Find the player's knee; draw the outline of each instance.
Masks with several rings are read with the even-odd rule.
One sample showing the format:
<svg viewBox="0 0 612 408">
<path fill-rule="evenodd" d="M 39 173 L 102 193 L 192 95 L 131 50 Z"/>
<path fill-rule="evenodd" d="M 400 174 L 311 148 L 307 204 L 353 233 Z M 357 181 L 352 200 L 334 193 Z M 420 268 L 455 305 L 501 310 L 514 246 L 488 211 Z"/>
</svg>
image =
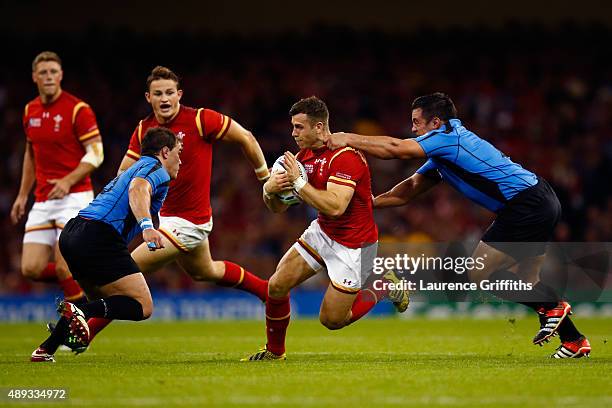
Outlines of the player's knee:
<svg viewBox="0 0 612 408">
<path fill-rule="evenodd" d="M 146 319 L 150 318 L 153 312 L 153 306 L 152 301 L 151 303 L 145 304 L 142 305 L 142 316 L 143 314 L 142 320 L 146 320 Z"/>
<path fill-rule="evenodd" d="M 273 276 L 270 279 L 268 283 L 268 294 L 272 297 L 278 298 L 286 296 L 290 292 L 290 288 L 279 279 L 278 279 Z"/>
<path fill-rule="evenodd" d="M 56 263 L 56 275 L 60 281 L 70 277 L 71 275 L 69 268 L 66 265 L 58 263 L 57 265 Z"/>
<path fill-rule="evenodd" d="M 39 279 L 41 275 L 44 268 L 44 265 L 39 265 L 32 263 L 24 263 L 21 269 L 22 275 L 26 278 L 30 280 L 35 280 Z"/>
<path fill-rule="evenodd" d="M 147 297 L 149 298 L 141 299 L 138 301 L 140 302 L 142 309 L 142 320 L 146 320 L 146 319 L 150 318 L 153 312 L 153 302 L 151 297 Z"/>
<path fill-rule="evenodd" d="M 345 319 L 340 319 L 329 316 L 325 314 L 321 314 L 320 317 L 320 321 L 323 326 L 330 330 L 337 330 L 342 328 L 347 325 Z"/>
</svg>

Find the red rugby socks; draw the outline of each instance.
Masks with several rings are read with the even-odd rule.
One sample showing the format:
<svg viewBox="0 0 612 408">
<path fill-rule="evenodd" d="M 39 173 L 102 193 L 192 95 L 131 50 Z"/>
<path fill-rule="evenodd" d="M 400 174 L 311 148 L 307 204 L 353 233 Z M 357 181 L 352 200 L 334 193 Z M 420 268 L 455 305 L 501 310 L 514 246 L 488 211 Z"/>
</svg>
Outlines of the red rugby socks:
<svg viewBox="0 0 612 408">
<path fill-rule="evenodd" d="M 262 302 L 266 302 L 267 290 L 267 281 L 256 276 L 235 263 L 227 261 L 223 261 L 225 265 L 225 273 L 222 279 L 217 282 L 218 286 L 232 287 L 252 293 L 259 298 Z"/>
<path fill-rule="evenodd" d="M 290 306 L 289 295 L 282 298 L 273 298 L 268 296 L 265 309 L 266 319 L 267 350 L 277 355 L 282 355 L 285 351 L 285 341 L 286 333 L 290 320 Z"/>
</svg>

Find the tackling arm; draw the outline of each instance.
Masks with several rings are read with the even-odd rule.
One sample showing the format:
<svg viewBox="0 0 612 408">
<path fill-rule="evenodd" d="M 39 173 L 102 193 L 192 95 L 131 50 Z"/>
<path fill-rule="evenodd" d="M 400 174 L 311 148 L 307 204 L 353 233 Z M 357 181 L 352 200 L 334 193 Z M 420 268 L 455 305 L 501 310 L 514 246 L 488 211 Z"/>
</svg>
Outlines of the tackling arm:
<svg viewBox="0 0 612 408">
<path fill-rule="evenodd" d="M 406 205 L 411 200 L 427 191 L 437 184 L 438 184 L 439 180 L 431 178 L 419 173 L 415 173 L 410 177 L 401 182 L 388 191 L 374 198 L 374 207 L 379 208 L 394 207 Z"/>
<path fill-rule="evenodd" d="M 259 143 L 251 132 L 247 130 L 235 121 L 232 120 L 229 128 L 223 139 L 223 140 L 240 144 L 243 153 L 252 166 L 259 181 L 263 183 L 270 177 L 269 170 L 267 166 L 265 158 Z"/>
<path fill-rule="evenodd" d="M 382 159 L 391 159 L 395 158 L 402 159 L 408 159 L 425 158 L 426 154 L 418 143 L 412 139 L 399 139 L 387 136 L 367 136 L 350 133 L 335 133 L 330 136 L 327 146 L 331 149 L 335 149 L 346 146 L 352 147 Z"/>
</svg>

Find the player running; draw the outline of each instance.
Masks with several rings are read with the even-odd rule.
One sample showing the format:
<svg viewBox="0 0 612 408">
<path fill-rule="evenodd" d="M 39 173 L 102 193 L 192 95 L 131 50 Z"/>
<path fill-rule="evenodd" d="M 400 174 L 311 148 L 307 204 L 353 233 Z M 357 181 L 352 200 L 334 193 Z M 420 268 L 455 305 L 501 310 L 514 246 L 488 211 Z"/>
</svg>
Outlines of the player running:
<svg viewBox="0 0 612 408">
<path fill-rule="evenodd" d="M 290 319 L 289 291 L 321 270 L 326 269 L 330 279 L 320 310 L 320 322 L 330 330 L 339 329 L 350 324 L 365 315 L 380 300 L 388 294 L 400 311 L 405 311 L 409 301 L 407 292 L 399 291 L 389 294 L 385 290 L 362 289 L 370 275 L 377 249 L 378 231 L 373 219 L 370 174 L 367 162 L 360 151 L 350 148 L 331 150 L 325 146 L 329 137 L 329 112 L 324 102 L 313 96 L 299 101 L 292 106 L 290 112 L 293 129 L 292 135 L 300 149 L 297 157 L 287 151 L 284 156 L 286 172 L 281 173 L 275 172 L 262 188 L 265 205 L 273 212 L 284 212 L 288 207 L 274 194 L 289 189 L 294 189 L 304 202 L 319 210 L 318 219 L 313 221 L 303 234 L 282 258 L 274 274 L 269 280 L 266 304 L 266 323 L 267 343 L 265 347 L 242 361 L 273 360 L 285 360 L 285 338 Z M 299 177 L 298 160 L 302 163 L 309 178 L 308 182 Z M 399 282 L 393 272 L 388 272 L 383 279 Z"/>
<path fill-rule="evenodd" d="M 495 291 L 495 295 L 530 307 L 540 315 L 541 326 L 532 343 L 541 345 L 558 333 L 562 344 L 551 357 L 564 358 L 588 356 L 591 350 L 589 342 L 576 328 L 569 317 L 571 306 L 540 280 L 539 274 L 544 260 L 547 244 L 551 239 L 556 225 L 561 216 L 561 206 L 554 191 L 544 179 L 518 165 L 492 145 L 464 127 L 459 119 L 453 102 L 445 93 L 436 93 L 416 98 L 412 105 L 412 131 L 419 137 L 405 140 L 384 136 L 366 136 L 342 133 L 332 135 L 327 145 L 331 148 L 350 146 L 383 159 L 413 159 L 428 158 L 427 162 L 410 177 L 376 198 L 374 204 L 376 208 L 392 207 L 405 205 L 443 180 L 473 201 L 496 213 L 497 217 L 482 238 L 471 257 L 485 259 L 484 270 L 471 269 L 469 276 L 474 283 L 486 279 L 520 281 L 515 271 L 519 271 L 521 280 L 534 284 L 531 293 Z"/>
<path fill-rule="evenodd" d="M 269 178 L 269 172 L 262 150 L 252 133 L 227 116 L 206 108 L 195 109 L 179 104 L 183 93 L 180 86 L 178 76 L 168 68 L 159 66 L 154 68 L 147 79 L 145 96 L 153 111 L 151 115 L 140 121 L 131 138 L 128 150 L 120 165 L 119 172 L 126 171 L 141 157 L 141 144 L 143 136 L 150 127 L 163 126 L 173 131 L 183 140 L 182 165 L 180 175 L 170 185 L 168 196 L 161 210 L 159 231 L 162 235 L 162 249 L 150 252 L 145 242 L 132 252 L 132 256 L 142 273 L 152 272 L 175 260 L 194 280 L 214 282 L 220 286 L 233 287 L 252 293 L 265 302 L 267 283 L 235 263 L 213 260 L 210 251 L 208 237 L 212 230 L 213 224 L 210 200 L 210 189 L 213 145 L 221 141 L 238 144 L 254 169 L 257 179 L 263 183 Z M 89 323 L 92 338 L 111 321 L 103 319 L 92 319 Z"/>
<path fill-rule="evenodd" d="M 12 223 L 17 224 L 24 214 L 30 192 L 35 183 L 35 202 L 28 215 L 25 227 L 21 265 L 22 275 L 32 280 L 58 282 L 63 290 L 65 299 L 74 302 L 84 301 L 82 289 L 74 280 L 58 248 L 57 242 L 61 231 L 67 221 L 72 218 L 94 198 L 89 174 L 103 163 L 103 146 L 95 115 L 89 105 L 61 88 L 63 73 L 61 60 L 55 52 L 46 51 L 37 55 L 32 64 L 32 78 L 38 89 L 39 96 L 26 105 L 23 117 L 23 124 L 26 137 L 26 144 L 19 192 L 11 210 Z M 56 262 L 50 262 L 54 257 Z"/>
<path fill-rule="evenodd" d="M 169 181 L 176 178 L 179 170 L 181 144 L 170 130 L 163 128 L 151 128 L 145 133 L 142 144 L 142 157 L 128 170 L 110 182 L 89 206 L 79 211 L 78 216 L 68 222 L 60 236 L 59 243 L 60 249 L 76 279 L 85 289 L 88 295 L 99 300 L 77 306 L 67 301 L 61 302 L 59 306 L 60 318 L 48 339 L 33 352 L 31 362 L 55 362 L 53 356 L 60 344 L 68 344 L 74 349 L 85 349 L 89 342 L 89 330 L 86 319 L 95 317 L 138 321 L 146 319 L 151 315 L 153 307 L 149 289 L 143 275 L 128 252 L 127 244 L 141 231 L 148 250 L 155 251 L 163 249 L 162 236 L 153 226 L 151 215 L 158 212 L 167 194 Z"/>
</svg>

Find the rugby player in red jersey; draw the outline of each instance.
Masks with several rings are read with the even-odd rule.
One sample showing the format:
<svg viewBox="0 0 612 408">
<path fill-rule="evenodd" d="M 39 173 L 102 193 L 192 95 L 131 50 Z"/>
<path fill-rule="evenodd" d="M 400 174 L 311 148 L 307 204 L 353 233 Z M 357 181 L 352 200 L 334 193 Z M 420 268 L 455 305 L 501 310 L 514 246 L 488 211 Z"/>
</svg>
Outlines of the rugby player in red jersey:
<svg viewBox="0 0 612 408">
<path fill-rule="evenodd" d="M 83 291 L 73 278 L 58 248 L 57 241 L 64 225 L 94 198 L 89 174 L 103 162 L 102 141 L 94 113 L 89 105 L 60 88 L 63 74 L 61 61 L 57 53 L 46 51 L 37 55 L 32 64 L 32 78 L 38 89 L 39 95 L 25 106 L 23 120 L 26 142 L 20 189 L 11 211 L 11 220 L 15 225 L 24 216 L 29 194 L 35 183 L 35 202 L 29 213 L 26 221 L 21 264 L 22 275 L 33 280 L 58 282 L 63 290 L 65 299 L 74 303 L 84 300 Z M 50 262 L 54 257 L 56 262 Z"/>
<path fill-rule="evenodd" d="M 152 114 L 140 121 L 131 138 L 128 150 L 120 165 L 119 172 L 124 171 L 140 158 L 140 148 L 142 137 L 150 127 L 164 126 L 182 138 L 183 146 L 181 157 L 182 164 L 177 179 L 171 182 L 168 195 L 161 209 L 159 231 L 163 234 L 162 249 L 151 252 L 145 242 L 131 253 L 142 273 L 153 271 L 173 261 L 177 262 L 194 280 L 214 282 L 221 286 L 234 287 L 251 293 L 265 301 L 268 281 L 263 280 L 231 261 L 214 261 L 211 255 L 208 238 L 213 226 L 210 198 L 210 188 L 213 145 L 220 141 L 238 144 L 252 167 L 258 180 L 263 183 L 269 178 L 269 172 L 262 150 L 252 133 L 227 116 L 210 109 L 202 108 L 196 109 L 179 104 L 182 94 L 178 76 L 168 68 L 159 66 L 153 69 L 147 80 L 145 97 L 152 107 Z M 88 321 L 91 338 L 110 322 L 101 318 L 93 318 Z"/>
<path fill-rule="evenodd" d="M 289 152 L 284 155 L 286 172 L 274 172 L 263 187 L 264 203 L 273 212 L 283 212 L 288 208 L 275 194 L 287 189 L 294 189 L 304 202 L 318 210 L 318 216 L 281 260 L 274 274 L 269 280 L 266 304 L 266 322 L 267 342 L 266 347 L 242 361 L 285 360 L 285 337 L 290 318 L 289 291 L 324 268 L 331 278 L 320 309 L 320 322 L 331 330 L 339 329 L 361 318 L 383 297 L 389 296 L 399 310 L 404 312 L 409 301 L 407 292 L 399 290 L 389 293 L 385 290 L 375 290 L 373 285 L 361 290 L 368 283 L 377 249 L 378 231 L 374 221 L 370 174 L 367 162 L 362 153 L 352 148 L 330 150 L 325 146 L 330 135 L 328 109 L 323 101 L 315 97 L 309 97 L 294 104 L 290 111 L 293 130 L 292 135 L 300 149 L 297 157 Z M 308 183 L 300 178 L 297 160 L 302 163 L 308 176 Z M 394 272 L 390 271 L 381 278 L 395 283 L 400 282 Z"/>
</svg>

